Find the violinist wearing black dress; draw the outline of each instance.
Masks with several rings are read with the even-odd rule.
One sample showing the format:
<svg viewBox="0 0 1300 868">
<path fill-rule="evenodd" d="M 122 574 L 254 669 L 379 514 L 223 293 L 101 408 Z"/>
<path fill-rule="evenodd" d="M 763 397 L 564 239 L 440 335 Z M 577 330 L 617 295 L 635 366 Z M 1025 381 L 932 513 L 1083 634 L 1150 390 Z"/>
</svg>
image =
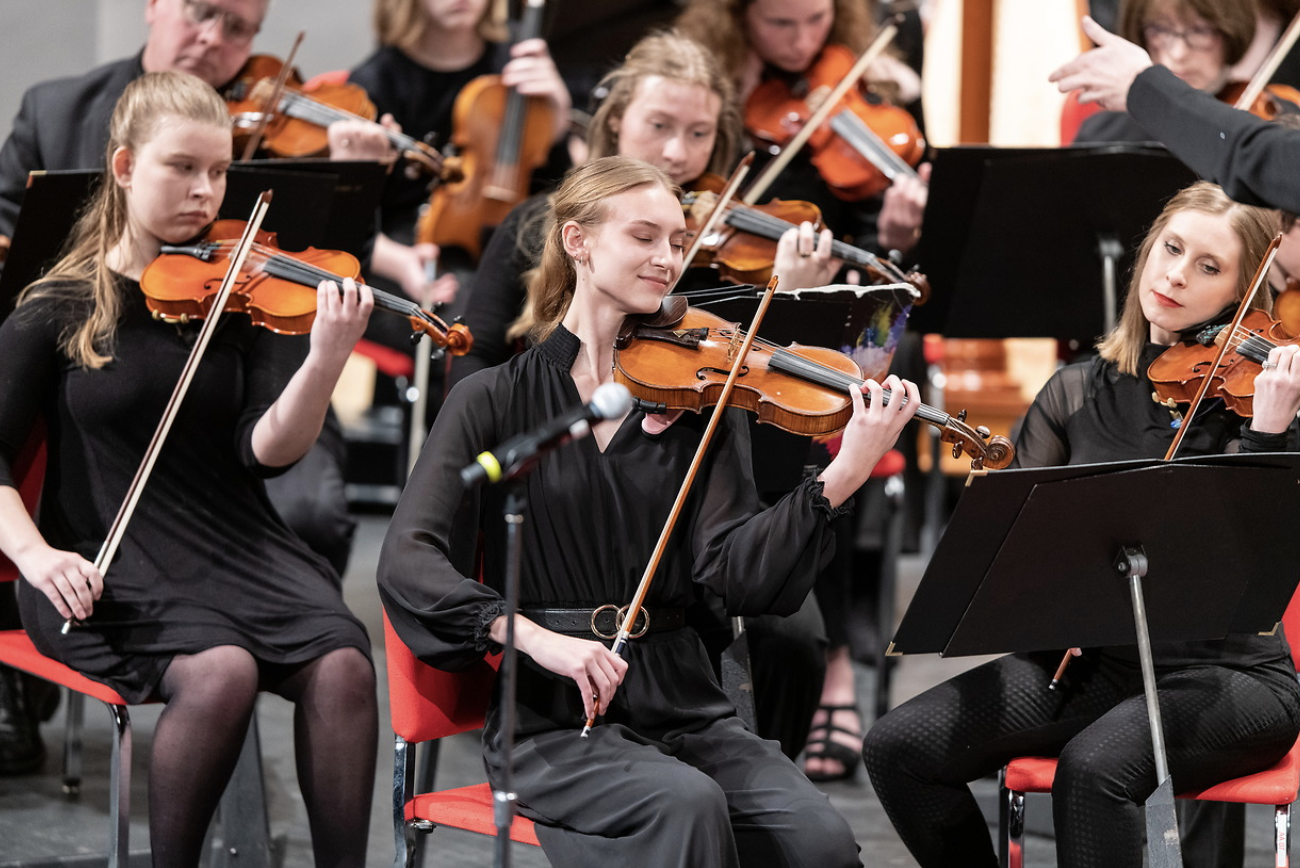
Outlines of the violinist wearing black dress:
<svg viewBox="0 0 1300 868">
<path fill-rule="evenodd" d="M 836 461 L 769 509 L 760 511 L 750 472 L 746 424 L 729 413 L 714 438 L 646 600 L 651 626 L 620 658 L 591 632 L 559 633 L 555 607 L 586 609 L 629 602 L 704 429 L 704 416 L 650 417 L 640 411 L 593 426 L 592 436 L 546 455 L 521 483 L 528 507 L 522 542 L 521 614 L 514 620 L 520 660 L 514 782 L 521 812 L 538 822 L 537 833 L 551 864 L 570 866 L 849 866 L 858 864 L 853 832 L 777 746 L 748 732 L 721 691 L 698 637 L 681 620 L 698 583 L 723 596 L 732 615 L 794 611 L 806 595 L 830 544 L 829 524 L 914 412 L 916 388 L 891 377 L 885 385 L 912 401 L 885 405 L 878 384 L 867 383 L 870 407 L 854 396 L 855 410 Z M 466 490 L 458 474 L 475 456 L 575 405 L 612 379 L 613 341 L 628 316 L 655 312 L 681 266 L 687 231 L 672 185 L 661 171 L 628 157 L 606 157 L 577 169 L 555 195 L 541 267 L 546 292 L 537 344 L 500 367 L 479 372 L 453 388 L 395 513 L 381 554 L 379 581 L 384 605 L 398 633 L 422 660 L 446 669 L 462 668 L 501 646 L 506 627 L 501 594 L 504 547 L 501 488 Z M 490 778 L 499 781 L 501 708 L 493 702 L 482 742 Z M 474 579 L 474 553 L 482 535 L 483 582 Z M 600 715 L 588 739 L 579 738 L 584 719 Z"/>
<path fill-rule="evenodd" d="M 967 785 L 1021 755 L 1060 757 L 1052 794 L 1058 863 L 1061 867 L 1140 865 L 1145 832 L 1141 807 L 1156 786 L 1150 732 L 1136 647 L 1085 648 L 1068 666 L 1059 692 L 1046 689 L 1061 658 L 1060 652 L 1008 655 L 951 679 L 889 712 L 868 733 L 863 750 L 873 787 L 904 842 L 921 866 L 997 865 L 985 821 Z M 1187 426 L 1180 455 L 1295 450 L 1300 393 L 1300 359 L 1295 345 L 1275 348 L 1255 382 L 1254 417 L 1246 420 L 1213 403 L 1189 419 L 1154 400 L 1146 368 L 1166 348 L 1210 323 L 1227 322 L 1247 290 L 1250 278 L 1278 226 L 1275 213 L 1231 202 L 1218 187 L 1201 181 L 1173 197 L 1141 245 L 1121 322 L 1098 346 L 1099 357 L 1060 369 L 1033 402 L 1016 445 L 1019 467 L 1096 463 L 1162 456 L 1180 424 Z M 1270 767 L 1290 749 L 1300 731 L 1300 688 L 1286 639 L 1278 635 L 1230 635 L 1222 640 L 1155 645 L 1153 651 L 1170 773 L 1180 789 L 1195 790 Z M 1254 305 L 1268 309 L 1268 293 L 1258 293 Z"/>
<path fill-rule="evenodd" d="M 377 733 L 375 680 L 365 629 L 343 604 L 336 574 L 277 517 L 261 482 L 300 460 L 316 439 L 340 371 L 364 327 L 372 304 L 368 288 L 322 284 L 310 338 L 280 336 L 229 313 L 208 346 L 112 562 L 101 572 L 94 563 L 189 356 L 199 323 L 173 324 L 153 319 L 138 282 L 164 243 L 179 244 L 201 233 L 218 213 L 232 150 L 228 111 L 214 90 L 194 76 L 151 72 L 129 84 L 111 121 L 109 171 L 60 262 L 28 289 L 0 330 L 0 551 L 18 567 L 23 625 L 39 650 L 117 691 L 132 704 L 157 699 L 167 703 L 154 732 L 149 768 L 151 846 L 154 866 L 197 866 L 207 826 L 238 758 L 259 689 L 294 701 L 298 771 L 319 866 L 364 866 Z M 10 467 L 40 417 L 46 426 L 49 457 L 37 526 L 18 497 Z M 65 619 L 83 622 L 63 633 Z"/>
</svg>

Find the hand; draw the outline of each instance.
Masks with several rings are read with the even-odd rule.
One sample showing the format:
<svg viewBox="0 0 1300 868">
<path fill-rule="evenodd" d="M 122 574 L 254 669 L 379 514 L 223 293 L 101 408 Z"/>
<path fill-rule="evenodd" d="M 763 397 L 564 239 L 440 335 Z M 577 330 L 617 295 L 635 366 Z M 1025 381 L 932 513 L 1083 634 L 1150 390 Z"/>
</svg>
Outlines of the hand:
<svg viewBox="0 0 1300 868">
<path fill-rule="evenodd" d="M 1255 394 L 1253 400 L 1253 417 L 1250 424 L 1252 430 L 1263 433 L 1280 433 L 1287 430 L 1294 422 L 1300 409 L 1300 346 L 1292 344 L 1276 347 L 1269 352 L 1268 360 L 1263 369 L 1255 378 Z"/>
<path fill-rule="evenodd" d="M 550 55 L 545 41 L 541 39 L 529 39 L 515 44 L 511 49 L 511 59 L 502 70 L 502 83 L 517 90 L 521 95 L 545 97 L 551 104 L 555 115 L 552 143 L 557 142 L 567 135 L 571 122 L 570 113 L 572 102 L 568 89 L 560 76 Z"/>
<path fill-rule="evenodd" d="M 1104 29 L 1089 17 L 1082 18 L 1082 26 L 1085 33 L 1098 47 L 1083 53 L 1050 74 L 1049 81 L 1056 83 L 1061 93 L 1078 90 L 1080 103 L 1099 102 L 1103 108 L 1113 111 L 1127 111 L 1127 94 L 1136 76 L 1154 63 L 1144 49 Z"/>
<path fill-rule="evenodd" d="M 931 164 L 925 163 L 918 167 L 916 177 L 900 176 L 884 194 L 882 207 L 878 220 L 878 243 L 883 250 L 896 250 L 906 255 L 916 244 L 921 234 L 923 216 L 928 198 L 928 186 L 931 174 Z"/>
<path fill-rule="evenodd" d="M 546 670 L 571 679 L 575 682 L 582 698 L 586 719 L 590 720 L 606 712 L 615 693 L 627 672 L 628 663 L 599 642 L 567 636 L 543 628 L 521 616 L 516 616 L 516 647 Z M 505 617 L 501 616 L 492 624 L 491 637 L 498 642 L 504 642 Z"/>
<path fill-rule="evenodd" d="M 397 245 L 403 253 L 399 282 L 405 294 L 414 300 L 422 307 L 430 309 L 454 301 L 459 289 L 458 278 L 449 272 L 437 276 L 430 280 L 430 275 L 435 273 L 440 249 L 432 243 L 420 243 L 411 246 Z"/>
<path fill-rule="evenodd" d="M 806 221 L 784 232 L 778 242 L 772 271 L 779 279 L 779 290 L 786 291 L 828 285 L 842 265 L 841 260 L 832 257 L 833 236 L 829 230 L 823 229 L 819 235 L 815 233 L 812 223 Z"/>
<path fill-rule="evenodd" d="M 103 589 L 103 577 L 93 563 L 76 553 L 57 549 L 42 543 L 31 551 L 14 558 L 15 564 L 27 582 L 45 595 L 64 619 L 87 620 L 93 611 L 93 602 L 101 597 Z"/>
<path fill-rule="evenodd" d="M 895 443 L 904 426 L 916 413 L 921 403 L 919 391 L 916 385 L 890 374 L 883 385 L 869 378 L 860 389 L 850 388 L 854 413 L 843 433 L 839 452 L 819 477 L 823 484 L 823 496 L 837 508 L 865 483 L 876 464 Z M 886 389 L 891 394 L 887 405 L 884 399 Z M 863 393 L 868 393 L 870 401 L 864 401 Z M 896 400 L 905 394 L 906 402 Z"/>
<path fill-rule="evenodd" d="M 363 284 L 359 285 L 351 278 L 344 278 L 341 290 L 334 281 L 326 280 L 318 285 L 316 315 L 311 328 L 311 355 L 329 361 L 340 370 L 365 330 L 374 303 L 371 289 Z"/>
<path fill-rule="evenodd" d="M 401 128 L 389 114 L 385 114 L 379 123 L 359 119 L 335 121 L 327 127 L 327 137 L 331 160 L 347 160 L 393 162 L 396 158 L 396 151 L 384 130 L 400 132 Z"/>
</svg>

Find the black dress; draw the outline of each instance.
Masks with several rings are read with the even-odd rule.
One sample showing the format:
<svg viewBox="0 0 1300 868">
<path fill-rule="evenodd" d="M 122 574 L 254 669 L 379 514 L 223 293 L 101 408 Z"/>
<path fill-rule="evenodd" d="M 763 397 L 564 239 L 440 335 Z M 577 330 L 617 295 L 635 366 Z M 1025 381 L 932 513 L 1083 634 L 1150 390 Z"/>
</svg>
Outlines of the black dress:
<svg viewBox="0 0 1300 868">
<path fill-rule="evenodd" d="M 864 748 L 872 782 L 899 834 L 922 866 L 953 864 L 996 865 L 987 830 L 966 782 L 994 773 L 1012 757 L 1028 755 L 1061 757 L 1052 793 L 1058 856 L 1061 866 L 1140 865 L 1143 830 L 1140 807 L 1157 784 L 1139 666 L 1135 647 L 1092 648 L 1070 663 L 1060 692 L 1045 689 L 1061 657 L 1060 652 L 1008 655 L 959 675 L 891 711 L 869 731 Z M 1286 641 L 1280 632 L 1275 636 L 1231 635 L 1222 640 L 1155 645 L 1153 651 L 1170 771 L 1180 790 L 1193 790 L 1270 767 L 1293 745 L 1300 728 L 1300 690 Z M 1016 445 L 1018 466 L 1084 464 L 1163 456 L 1174 435 L 1169 410 L 1153 402 L 1150 380 L 1119 373 L 1114 365 L 1097 358 L 1061 369 L 1031 405 Z M 1234 414 L 1211 404 L 1191 425 L 1180 449 L 1183 455 L 1295 449 L 1294 431 L 1274 435 L 1255 433 Z M 1148 345 L 1138 368 L 1144 372 L 1164 347 Z"/>
<path fill-rule="evenodd" d="M 851 830 L 776 745 L 746 731 L 716 681 L 695 632 L 685 627 L 634 639 L 626 653 L 630 669 L 608 712 L 586 740 L 578 738 L 584 713 L 576 685 L 520 657 L 515 785 L 523 813 L 540 821 L 539 836 L 553 865 L 733 865 L 740 864 L 825 865 L 857 864 Z M 539 424 L 580 401 L 570 373 L 581 342 L 561 326 L 548 340 L 499 367 L 477 373 L 452 390 L 395 513 L 380 557 L 380 593 L 396 630 L 421 660 L 444 669 L 464 668 L 494 648 L 487 631 L 505 607 L 500 592 L 505 552 L 500 489 L 465 491 L 457 473 L 480 452 Z M 521 605 L 594 607 L 630 601 L 706 422 L 689 413 L 657 437 L 642 431 L 643 414 L 633 411 L 602 453 L 590 437 L 547 455 L 522 483 L 528 506 L 522 538 Z M 724 597 L 732 614 L 789 613 L 799 607 L 830 547 L 830 508 L 812 479 L 768 510 L 760 512 L 750 472 L 747 428 L 731 414 L 719 428 L 647 599 L 648 609 L 689 606 L 698 582 Z M 483 736 L 490 778 L 500 776 L 499 713 L 494 701 Z M 481 542 L 484 582 L 472 580 L 476 544 Z"/>
<path fill-rule="evenodd" d="M 301 664 L 348 645 L 370 653 L 365 629 L 343 603 L 330 567 L 286 528 L 268 501 L 260 478 L 279 471 L 258 464 L 251 447 L 252 429 L 305 357 L 308 339 L 278 336 L 250 325 L 247 318 L 228 317 L 212 339 L 113 563 L 106 570 L 103 595 L 87 625 L 60 636 L 63 620 L 45 596 L 27 586 L 19 596 L 23 622 L 39 650 L 114 688 L 133 703 L 149 699 L 173 655 L 193 653 L 219 645 L 238 645 L 266 664 Z M 97 370 L 75 366 L 59 349 L 60 332 L 83 317 L 85 302 L 45 298 L 20 307 L 0 328 L 0 484 L 12 485 L 9 467 L 39 413 L 47 424 L 49 459 L 38 525 L 49 544 L 94 560 L 173 390 L 199 325 L 173 326 L 152 320 L 137 283 L 124 280 L 125 305 L 110 363 Z"/>
</svg>

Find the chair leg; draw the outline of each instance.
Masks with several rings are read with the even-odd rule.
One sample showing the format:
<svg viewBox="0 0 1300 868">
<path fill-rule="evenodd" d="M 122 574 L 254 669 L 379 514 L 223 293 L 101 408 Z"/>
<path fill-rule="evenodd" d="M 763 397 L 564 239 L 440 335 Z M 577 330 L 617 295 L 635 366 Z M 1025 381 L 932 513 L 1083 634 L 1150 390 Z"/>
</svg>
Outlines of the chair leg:
<svg viewBox="0 0 1300 868">
<path fill-rule="evenodd" d="M 395 854 L 393 868 L 410 868 L 414 855 L 407 833 L 405 811 L 406 804 L 413 795 L 414 767 L 414 756 L 411 745 L 401 736 L 394 734 L 394 755 L 392 785 L 393 800 L 392 804 Z"/>
<path fill-rule="evenodd" d="M 79 794 L 83 770 L 82 737 L 84 722 L 84 713 L 85 695 L 72 690 L 67 690 L 67 704 L 64 746 L 64 769 L 62 789 L 65 795 L 76 798 Z"/>
<path fill-rule="evenodd" d="M 999 819 L 999 855 L 1001 868 L 1023 868 L 1023 840 L 1025 817 L 1025 793 L 1007 789 L 1004 784 L 1000 786 Z"/>
<path fill-rule="evenodd" d="M 440 749 L 440 740 L 431 740 L 421 744 L 417 752 L 415 766 L 415 794 L 434 791 L 434 782 Z M 408 868 L 423 868 L 427 851 L 426 842 L 427 835 L 433 828 L 431 824 L 421 823 L 412 828 L 413 833 L 407 837 L 411 851 Z"/>
<path fill-rule="evenodd" d="M 213 850 L 210 862 L 212 868 L 264 868 L 273 864 L 273 857 L 265 797 L 265 789 L 260 748 L 260 740 L 257 716 L 254 712 L 234 771 L 227 785 L 218 808 L 220 828 L 220 847 Z"/>
<path fill-rule="evenodd" d="M 874 662 L 876 675 L 873 702 L 873 720 L 879 720 L 890 708 L 890 690 L 895 660 L 885 654 L 894 626 L 898 563 L 902 545 L 904 514 L 904 486 L 902 474 L 887 478 L 885 485 L 886 515 L 878 595 L 878 637 Z"/>
<path fill-rule="evenodd" d="M 129 868 L 130 801 L 132 744 L 129 713 L 126 706 L 106 704 L 114 724 L 115 734 L 111 754 L 110 789 L 110 844 L 108 868 Z"/>
<path fill-rule="evenodd" d="M 1275 806 L 1274 823 L 1275 847 L 1275 868 L 1289 868 L 1290 826 L 1291 804 Z"/>
</svg>

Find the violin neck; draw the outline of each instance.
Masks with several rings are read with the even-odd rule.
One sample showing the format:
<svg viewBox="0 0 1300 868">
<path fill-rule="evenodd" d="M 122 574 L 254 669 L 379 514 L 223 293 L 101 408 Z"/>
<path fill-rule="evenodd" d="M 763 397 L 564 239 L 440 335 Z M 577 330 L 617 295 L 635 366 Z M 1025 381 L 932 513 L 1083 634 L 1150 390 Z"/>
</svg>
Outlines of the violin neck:
<svg viewBox="0 0 1300 868">
<path fill-rule="evenodd" d="M 484 195 L 489 198 L 513 203 L 519 196 L 522 180 L 518 178 L 521 146 L 524 130 L 528 98 L 511 88 L 508 94 L 498 142 L 492 180 L 484 189 Z M 526 0 L 517 42 L 540 37 L 542 28 L 544 0 Z"/>
<path fill-rule="evenodd" d="M 286 90 L 283 94 L 278 108 L 284 115 L 325 128 L 336 121 L 345 120 L 369 120 L 346 110 L 320 102 L 300 92 Z M 403 151 L 423 150 L 426 146 L 410 136 L 381 127 L 389 141 L 397 148 Z"/>
<path fill-rule="evenodd" d="M 851 388 L 860 387 L 866 380 L 825 366 L 783 349 L 773 348 L 768 367 L 828 388 L 846 391 Z M 917 411 L 917 417 L 937 426 L 945 426 L 952 420 L 949 415 L 926 404 L 921 404 Z M 887 389 L 884 394 L 886 405 L 895 396 Z M 908 401 L 906 395 L 898 395 L 904 402 Z M 864 395 L 865 399 L 869 400 L 869 396 Z"/>
<path fill-rule="evenodd" d="M 915 170 L 900 157 L 859 117 L 850 110 L 842 110 L 830 118 L 829 124 L 833 131 L 892 182 L 901 177 L 917 177 Z"/>
<path fill-rule="evenodd" d="M 793 228 L 794 224 L 750 207 L 736 205 L 727 214 L 726 223 L 735 228 L 776 242 L 786 231 Z M 903 276 L 892 263 L 886 263 L 867 251 L 841 241 L 832 239 L 832 255 L 847 263 L 877 270 L 900 282 L 904 281 Z M 819 242 L 815 239 L 814 247 Z"/>
<path fill-rule="evenodd" d="M 251 257 L 260 260 L 261 270 L 270 277 L 284 280 L 307 287 L 316 288 L 323 280 L 330 280 L 341 285 L 344 278 L 326 270 L 281 253 L 271 253 L 256 244 Z M 217 242 L 206 242 L 192 245 L 162 245 L 160 254 L 171 254 L 188 255 L 204 261 L 211 261 L 214 255 L 224 249 L 224 245 Z M 376 307 L 407 316 L 415 315 L 421 311 L 414 303 L 372 287 L 372 292 Z"/>
</svg>

